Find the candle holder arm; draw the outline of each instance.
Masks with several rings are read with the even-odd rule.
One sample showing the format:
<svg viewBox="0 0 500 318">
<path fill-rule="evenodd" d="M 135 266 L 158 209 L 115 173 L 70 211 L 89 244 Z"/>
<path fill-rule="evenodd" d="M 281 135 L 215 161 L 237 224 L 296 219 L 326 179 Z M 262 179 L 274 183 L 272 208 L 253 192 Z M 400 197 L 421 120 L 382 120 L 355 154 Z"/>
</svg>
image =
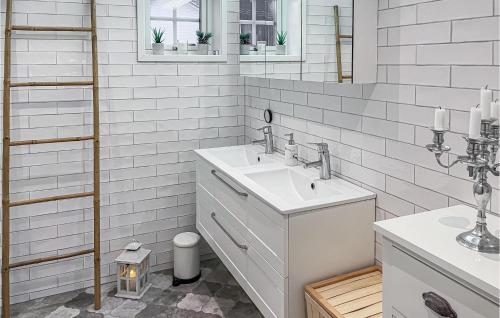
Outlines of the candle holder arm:
<svg viewBox="0 0 500 318">
<path fill-rule="evenodd" d="M 463 162 L 464 158 L 463 158 L 460 156 L 454 161 L 452 163 L 447 165 L 443 163 L 442 162 L 440 158 L 441 158 L 442 152 L 438 153 L 435 153 L 435 157 L 437 162 L 441 167 L 446 168 L 450 168 L 457 164 L 458 163 Z"/>
</svg>

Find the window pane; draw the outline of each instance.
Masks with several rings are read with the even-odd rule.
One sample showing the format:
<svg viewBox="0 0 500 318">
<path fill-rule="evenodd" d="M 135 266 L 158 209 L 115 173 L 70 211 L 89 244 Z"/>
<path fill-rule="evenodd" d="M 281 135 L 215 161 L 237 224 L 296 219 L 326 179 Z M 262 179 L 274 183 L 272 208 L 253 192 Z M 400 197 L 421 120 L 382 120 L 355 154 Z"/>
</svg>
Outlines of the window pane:
<svg viewBox="0 0 500 318">
<path fill-rule="evenodd" d="M 266 41 L 267 46 L 274 46 L 275 44 L 275 26 L 273 25 L 257 25 L 256 27 L 257 37 L 257 41 Z"/>
<path fill-rule="evenodd" d="M 151 23 L 151 28 L 155 28 L 154 27 L 163 29 L 165 31 L 164 38 L 164 43 L 173 43 L 173 23 L 170 21 L 166 21 L 152 20 Z M 152 34 L 150 40 L 152 41 Z"/>
<path fill-rule="evenodd" d="M 195 19 L 199 20 L 200 14 L 200 0 L 191 0 L 190 2 L 181 6 L 177 8 L 177 18 L 186 18 Z"/>
<path fill-rule="evenodd" d="M 256 19 L 259 20 L 275 21 L 275 15 L 276 11 L 275 7 L 276 5 L 276 1 L 274 0 L 255 0 L 256 2 Z"/>
<path fill-rule="evenodd" d="M 250 0 L 240 0 L 240 20 L 251 20 L 252 18 L 252 5 Z"/>
<path fill-rule="evenodd" d="M 251 24 L 241 24 L 240 27 L 240 33 L 250 33 L 252 32 L 252 28 Z"/>
<path fill-rule="evenodd" d="M 160 0 L 150 0 L 150 8 L 151 16 L 154 17 L 172 17 L 173 15 L 173 10 L 171 6 L 169 6 L 168 1 Z"/>
<path fill-rule="evenodd" d="M 199 30 L 199 23 L 197 22 L 178 22 L 177 34 L 177 38 L 179 42 L 183 42 L 196 43 L 197 41 L 196 35 L 196 31 Z M 210 39 L 209 43 L 212 43 Z"/>
</svg>

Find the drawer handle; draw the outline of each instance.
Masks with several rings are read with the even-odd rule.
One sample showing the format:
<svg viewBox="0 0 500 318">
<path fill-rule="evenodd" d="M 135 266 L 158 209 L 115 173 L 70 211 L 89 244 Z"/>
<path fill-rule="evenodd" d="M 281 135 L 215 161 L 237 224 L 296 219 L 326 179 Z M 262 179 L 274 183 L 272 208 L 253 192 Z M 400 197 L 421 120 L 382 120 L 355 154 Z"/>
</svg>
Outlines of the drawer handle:
<svg viewBox="0 0 500 318">
<path fill-rule="evenodd" d="M 421 294 L 427 307 L 442 317 L 457 318 L 457 314 L 452 308 L 450 304 L 442 297 L 433 292 L 428 292 Z"/>
<path fill-rule="evenodd" d="M 222 230 L 231 240 L 237 247 L 243 250 L 248 250 L 248 246 L 247 245 L 239 244 L 233 236 L 223 227 L 221 223 L 217 220 L 215 212 L 212 212 L 211 215 L 212 218 L 215 222 Z"/>
<path fill-rule="evenodd" d="M 212 171 L 211 169 L 211 173 L 220 181 L 235 192 L 236 193 L 241 196 L 246 197 L 248 196 L 248 194 L 244 192 L 239 191 L 232 186 L 217 174 L 217 172 L 214 168 Z"/>
</svg>

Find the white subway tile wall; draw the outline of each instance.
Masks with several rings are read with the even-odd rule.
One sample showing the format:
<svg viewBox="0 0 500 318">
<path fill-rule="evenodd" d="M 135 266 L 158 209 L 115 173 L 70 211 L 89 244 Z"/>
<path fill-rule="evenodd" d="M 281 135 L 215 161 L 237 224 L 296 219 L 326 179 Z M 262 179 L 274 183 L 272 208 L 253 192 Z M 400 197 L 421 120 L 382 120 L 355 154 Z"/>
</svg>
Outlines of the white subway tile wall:
<svg viewBox="0 0 500 318">
<path fill-rule="evenodd" d="M 114 282 L 115 269 L 113 260 L 133 237 L 154 251 L 151 259 L 154 270 L 172 267 L 172 240 L 175 233 L 194 230 L 195 194 L 195 170 L 193 149 L 241 144 L 244 140 L 243 79 L 239 77 L 238 57 L 239 1 L 228 2 L 228 30 L 229 54 L 227 63 L 137 63 L 136 0 L 97 0 L 101 99 L 101 179 L 102 267 L 103 283 Z M 92 244 L 92 200 L 88 198 L 11 208 L 11 254 L 12 262 L 82 249 Z M 11 195 L 13 200 L 92 190 L 92 148 L 90 142 L 16 147 L 12 149 Z M 37 139 L 92 134 L 91 89 L 76 88 L 14 89 L 12 96 L 12 140 Z M 14 32 L 12 61 L 13 80 L 69 80 L 88 79 L 91 74 L 91 48 L 88 34 Z M 13 270 L 11 276 L 12 303 L 75 289 L 92 286 L 92 255 Z M 89 0 L 14 0 L 14 24 L 81 26 L 89 24 Z M 2 27 L 0 49 L 3 57 L 5 2 L 1 0 L 1 20 Z M 213 256 L 205 244 L 202 250 L 206 257 Z"/>
<path fill-rule="evenodd" d="M 377 220 L 401 216 L 463 203 L 476 204 L 472 194 L 472 183 L 462 164 L 449 169 L 441 168 L 424 146 L 432 141 L 432 135 L 428 128 L 433 122 L 434 108 L 441 106 L 447 108 L 447 121 L 451 131 L 446 135 L 447 143 L 454 148 L 450 155 L 443 158 L 446 162 L 465 152 L 465 141 L 460 137 L 468 131 L 469 109 L 479 103 L 479 88 L 487 84 L 494 90 L 494 99 L 499 97 L 500 18 L 499 14 L 500 0 L 468 1 L 464 0 L 379 0 L 379 79 L 377 84 L 363 85 L 343 85 L 299 82 L 271 79 L 245 78 L 245 133 L 247 140 L 262 137 L 255 129 L 264 125 L 263 109 L 270 107 L 274 112 L 273 127 L 278 147 L 284 149 L 285 133 L 293 132 L 299 145 L 299 155 L 308 160 L 317 160 L 317 151 L 308 142 L 324 141 L 330 145 L 334 173 L 376 192 Z M 500 181 L 498 177 L 489 177 L 493 187 L 492 210 L 498 213 L 500 209 Z M 380 237 L 377 237 L 376 255 L 378 260 L 382 259 Z"/>
</svg>

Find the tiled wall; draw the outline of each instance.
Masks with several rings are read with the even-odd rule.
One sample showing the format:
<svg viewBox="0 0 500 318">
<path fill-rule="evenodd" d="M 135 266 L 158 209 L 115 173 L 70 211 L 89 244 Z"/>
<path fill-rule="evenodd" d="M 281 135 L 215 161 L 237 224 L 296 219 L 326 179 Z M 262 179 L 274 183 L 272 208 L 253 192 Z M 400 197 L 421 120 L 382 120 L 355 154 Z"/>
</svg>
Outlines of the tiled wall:
<svg viewBox="0 0 500 318">
<path fill-rule="evenodd" d="M 243 142 L 243 88 L 240 84 L 238 61 L 238 1 L 228 1 L 228 33 L 229 50 L 228 63 L 182 64 L 137 63 L 136 9 L 134 0 L 97 0 L 101 98 L 101 115 L 102 263 L 103 282 L 114 282 L 114 259 L 133 237 L 141 241 L 152 250 L 152 263 L 156 269 L 172 266 L 172 238 L 178 232 L 194 229 L 195 174 L 193 150 L 197 148 L 237 144 Z M 11 248 L 12 262 L 81 249 L 92 243 L 92 200 L 88 198 L 11 208 Z M 12 150 L 11 191 L 13 200 L 87 191 L 92 189 L 92 144 L 87 142 L 16 147 Z M 12 95 L 12 140 L 61 137 L 91 134 L 91 90 L 79 88 L 15 89 Z M 89 35 L 16 32 L 15 37 L 12 70 L 16 80 L 78 80 L 92 74 Z M 92 256 L 87 256 L 12 271 L 11 280 L 12 301 L 16 302 L 92 285 Z M 89 23 L 89 0 L 60 0 L 36 1 L 14 0 L 14 24 L 81 26 Z M 0 49 L 3 57 L 4 14 L 6 1 L 2 0 Z"/>
<path fill-rule="evenodd" d="M 463 165 L 457 165 L 450 169 L 441 168 L 424 146 L 432 141 L 432 135 L 428 128 L 433 122 L 434 109 L 440 106 L 445 107 L 451 132 L 446 135 L 446 141 L 453 149 L 449 156 L 444 156 L 445 162 L 454 160 L 457 154 L 464 154 L 466 144 L 462 137 L 468 131 L 469 109 L 479 103 L 479 88 L 487 83 L 493 89 L 495 98 L 499 97 L 500 15 L 499 0 L 470 0 L 379 0 L 379 51 L 378 83 L 367 85 L 343 85 L 249 78 L 245 78 L 246 113 L 245 122 L 247 139 L 262 137 L 255 129 L 264 125 L 262 118 L 263 109 L 270 107 L 274 112 L 273 131 L 279 141 L 278 146 L 283 149 L 285 133 L 294 132 L 299 148 L 300 156 L 315 161 L 318 153 L 307 142 L 328 142 L 332 156 L 332 169 L 337 173 L 377 193 L 377 220 L 386 219 L 454 205 L 463 202 L 474 204 L 471 182 Z M 489 175 L 493 188 L 492 210 L 499 213 L 499 178 Z M 377 239 L 377 258 L 381 259 L 380 238 Z"/>
</svg>

